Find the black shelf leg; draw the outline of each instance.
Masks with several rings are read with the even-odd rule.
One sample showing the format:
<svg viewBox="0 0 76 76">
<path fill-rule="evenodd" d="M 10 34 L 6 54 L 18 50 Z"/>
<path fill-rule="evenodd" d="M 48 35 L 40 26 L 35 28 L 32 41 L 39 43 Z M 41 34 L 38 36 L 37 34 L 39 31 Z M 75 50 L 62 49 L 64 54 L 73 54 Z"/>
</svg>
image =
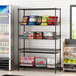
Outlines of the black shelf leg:
<svg viewBox="0 0 76 76">
<path fill-rule="evenodd" d="M 56 8 L 55 10 L 55 75 L 56 73 Z"/>
<path fill-rule="evenodd" d="M 19 23 L 18 25 L 18 72 L 19 70 Z M 18 23 L 19 21 L 19 8 L 18 10 Z"/>
<path fill-rule="evenodd" d="M 60 10 L 60 72 L 61 70 L 61 8 Z"/>
</svg>

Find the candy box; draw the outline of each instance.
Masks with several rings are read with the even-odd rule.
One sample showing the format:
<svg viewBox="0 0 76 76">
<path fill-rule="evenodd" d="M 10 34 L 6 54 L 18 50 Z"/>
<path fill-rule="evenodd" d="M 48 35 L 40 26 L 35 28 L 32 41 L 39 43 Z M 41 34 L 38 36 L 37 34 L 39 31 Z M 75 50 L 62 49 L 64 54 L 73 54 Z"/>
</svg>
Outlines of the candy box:
<svg viewBox="0 0 76 76">
<path fill-rule="evenodd" d="M 46 58 L 38 57 L 36 58 L 35 59 L 35 66 L 38 67 L 46 67 Z"/>
<path fill-rule="evenodd" d="M 48 25 L 55 25 L 55 23 L 57 26 L 58 17 L 56 15 L 56 23 L 55 22 L 55 16 L 49 16 L 48 21 Z"/>
<path fill-rule="evenodd" d="M 23 16 L 22 25 L 28 25 L 29 17 L 30 16 Z"/>
<path fill-rule="evenodd" d="M 34 66 L 35 57 L 28 57 L 24 56 L 20 58 L 20 65 L 25 65 L 30 66 L 28 65 L 33 66 Z"/>
</svg>

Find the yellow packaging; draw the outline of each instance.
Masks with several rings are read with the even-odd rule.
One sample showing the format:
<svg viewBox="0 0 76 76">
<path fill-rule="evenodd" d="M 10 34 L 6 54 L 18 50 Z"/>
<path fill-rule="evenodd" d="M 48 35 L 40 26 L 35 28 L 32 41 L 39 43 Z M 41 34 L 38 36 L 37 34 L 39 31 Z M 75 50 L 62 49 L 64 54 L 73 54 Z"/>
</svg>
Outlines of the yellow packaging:
<svg viewBox="0 0 76 76">
<path fill-rule="evenodd" d="M 43 26 L 47 25 L 48 21 L 48 16 L 42 16 L 42 22 L 41 24 L 42 26 L 45 25 Z"/>
</svg>

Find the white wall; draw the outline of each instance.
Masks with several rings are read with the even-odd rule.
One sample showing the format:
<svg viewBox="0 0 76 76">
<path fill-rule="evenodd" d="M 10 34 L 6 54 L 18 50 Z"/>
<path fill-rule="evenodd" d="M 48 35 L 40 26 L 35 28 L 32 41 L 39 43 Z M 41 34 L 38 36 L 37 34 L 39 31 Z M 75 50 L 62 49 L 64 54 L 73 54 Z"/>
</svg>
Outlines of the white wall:
<svg viewBox="0 0 76 76">
<path fill-rule="evenodd" d="M 70 38 L 69 34 L 70 36 L 70 29 L 69 31 L 70 27 L 70 5 L 75 5 L 76 1 L 76 0 L 0 0 L 0 4 L 7 5 L 5 4 L 14 5 L 15 8 L 13 9 L 15 9 L 14 12 L 14 23 L 15 21 L 14 26 L 15 26 L 14 30 L 17 30 L 17 26 L 16 28 L 17 24 L 17 20 L 16 15 L 17 17 L 17 10 L 16 12 L 17 9 L 16 8 L 19 6 L 24 6 L 26 8 L 32 7 L 30 8 L 35 7 L 36 9 L 36 7 L 40 8 L 44 7 L 45 8 L 49 7 L 49 8 L 53 7 L 57 7 L 61 8 L 62 12 L 61 10 L 61 14 L 62 18 L 61 17 L 62 23 L 61 21 L 62 25 L 61 24 L 62 28 L 62 44 L 64 40 L 65 39 Z M 14 52 L 15 50 L 15 54 L 17 57 L 16 52 L 17 54 L 17 47 L 16 49 L 17 46 L 15 42 L 15 47 Z M 13 41 L 17 42 L 17 40 L 16 35 L 17 37 L 17 32 L 15 32 L 14 36 L 15 34 L 15 40 Z"/>
</svg>

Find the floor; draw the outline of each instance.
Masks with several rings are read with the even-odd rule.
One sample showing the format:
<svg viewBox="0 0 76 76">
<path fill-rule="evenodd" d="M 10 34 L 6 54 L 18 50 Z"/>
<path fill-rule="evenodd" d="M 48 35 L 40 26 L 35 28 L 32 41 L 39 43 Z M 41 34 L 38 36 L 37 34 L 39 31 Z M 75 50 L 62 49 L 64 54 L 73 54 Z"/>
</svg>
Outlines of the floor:
<svg viewBox="0 0 76 76">
<path fill-rule="evenodd" d="M 17 70 L 13 71 L 6 71 L 0 70 L 0 76 L 4 75 L 5 74 L 11 74 L 15 75 L 28 76 L 76 76 L 76 72 L 63 72 L 57 71 L 56 75 L 54 71 L 55 70 L 45 70 L 33 69 L 27 69 L 18 71 Z"/>
</svg>

